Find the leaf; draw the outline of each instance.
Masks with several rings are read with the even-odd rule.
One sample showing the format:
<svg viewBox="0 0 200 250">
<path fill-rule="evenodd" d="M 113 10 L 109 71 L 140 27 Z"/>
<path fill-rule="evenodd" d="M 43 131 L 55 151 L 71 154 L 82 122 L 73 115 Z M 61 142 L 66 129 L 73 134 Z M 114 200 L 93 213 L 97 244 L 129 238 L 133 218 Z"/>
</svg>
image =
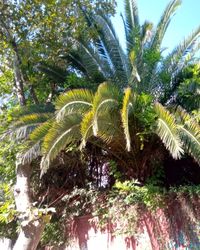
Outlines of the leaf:
<svg viewBox="0 0 200 250">
<path fill-rule="evenodd" d="M 55 102 L 57 112 L 56 116 L 56 120 L 59 122 L 60 121 L 67 115 L 74 113 L 84 114 L 85 111 L 86 113 L 91 106 L 92 106 L 92 102 L 94 97 L 92 92 L 90 90 L 82 89 L 73 89 L 75 90 L 71 90 L 62 95 L 61 95 L 57 98 L 56 103 Z"/>
<path fill-rule="evenodd" d="M 50 129 L 44 138 L 44 140 L 42 144 L 42 150 L 44 154 L 43 158 L 42 158 L 40 166 L 41 166 L 41 176 L 45 173 L 49 167 L 51 162 L 55 159 L 60 152 L 60 151 L 65 149 L 67 145 L 76 141 L 80 141 L 81 139 L 80 128 L 80 124 L 82 119 L 81 115 L 74 114 L 67 116 L 67 119 L 63 120 L 63 121 L 58 123 L 54 123 L 53 127 Z"/>
<path fill-rule="evenodd" d="M 129 113 L 130 109 L 134 106 L 133 105 L 131 98 L 132 100 L 132 95 L 131 88 L 127 88 L 125 91 L 121 113 L 122 124 L 123 126 L 126 142 L 126 147 L 127 151 L 130 151 L 131 149 L 131 142 L 129 128 Z"/>
<path fill-rule="evenodd" d="M 48 120 L 52 115 L 51 113 L 34 113 L 36 114 L 31 114 L 20 117 L 18 121 L 12 126 L 10 130 L 10 134 L 11 136 L 15 136 L 17 140 L 21 140 L 28 137 L 31 132 L 39 125 L 44 122 Z"/>
<path fill-rule="evenodd" d="M 117 106 L 120 99 L 120 93 L 117 87 L 112 84 L 106 83 L 104 83 L 100 85 L 96 93 L 94 98 L 92 111 L 93 113 L 93 132 L 94 136 L 97 136 L 98 130 L 98 114 L 101 112 L 105 112 L 105 110 L 112 110 L 112 108 Z"/>
<path fill-rule="evenodd" d="M 82 141 L 80 147 L 81 150 L 86 146 L 86 142 L 91 135 L 93 134 L 92 131 L 93 121 L 92 123 L 93 119 L 93 112 L 91 111 L 89 111 L 84 117 L 81 123 L 81 129 Z"/>
<path fill-rule="evenodd" d="M 171 18 L 174 14 L 178 6 L 179 7 L 181 3 L 181 0 L 173 0 L 169 2 L 169 3 L 164 11 L 163 15 L 161 17 L 156 29 L 154 36 L 152 40 L 151 48 L 158 49 L 160 48 L 161 43 L 163 39 L 169 24 L 171 20 Z"/>
<path fill-rule="evenodd" d="M 155 109 L 157 116 L 158 114 L 156 133 L 161 139 L 165 146 L 170 152 L 173 158 L 175 159 L 179 159 L 184 152 L 183 147 L 179 133 L 175 118 L 170 112 L 159 103 L 155 103 Z"/>
<path fill-rule="evenodd" d="M 197 121 L 192 117 L 184 110 L 180 107 L 179 107 L 176 112 L 178 113 L 178 115 L 181 119 L 180 123 L 178 127 L 179 133 L 180 133 L 180 137 L 183 143 L 183 146 L 186 152 L 189 154 L 200 164 L 200 127 Z"/>
</svg>

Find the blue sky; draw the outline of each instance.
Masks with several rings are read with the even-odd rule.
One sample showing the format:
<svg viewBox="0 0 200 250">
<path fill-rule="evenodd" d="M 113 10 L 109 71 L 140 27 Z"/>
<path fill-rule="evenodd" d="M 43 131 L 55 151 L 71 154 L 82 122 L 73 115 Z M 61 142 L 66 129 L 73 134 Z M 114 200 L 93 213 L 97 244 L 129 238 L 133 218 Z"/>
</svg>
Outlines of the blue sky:
<svg viewBox="0 0 200 250">
<path fill-rule="evenodd" d="M 169 48 L 169 51 L 176 46 L 183 38 L 188 36 L 192 31 L 200 25 L 200 0 L 182 0 L 182 5 L 177 9 L 176 14 L 172 19 L 164 40 L 163 43 L 163 47 Z M 160 17 L 163 12 L 165 7 L 171 0 L 137 0 L 138 7 L 139 11 L 140 23 L 143 24 L 144 20 L 148 20 L 156 24 L 158 23 Z M 116 18 L 114 18 L 114 24 L 117 30 L 120 35 L 120 40 L 121 38 L 123 42 L 123 30 L 121 20 L 118 13 Z M 123 0 L 117 0 L 118 4 L 118 12 L 123 12 Z"/>
</svg>

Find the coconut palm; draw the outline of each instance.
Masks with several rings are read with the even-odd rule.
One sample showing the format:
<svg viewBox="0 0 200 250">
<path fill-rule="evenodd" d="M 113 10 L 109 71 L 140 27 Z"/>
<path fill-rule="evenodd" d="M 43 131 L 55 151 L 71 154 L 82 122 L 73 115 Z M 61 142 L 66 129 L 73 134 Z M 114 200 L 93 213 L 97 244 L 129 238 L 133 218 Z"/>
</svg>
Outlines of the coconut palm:
<svg viewBox="0 0 200 250">
<path fill-rule="evenodd" d="M 122 17 L 126 39 L 126 46 L 122 48 L 110 19 L 102 13 L 94 16 L 87 13 L 84 13 L 89 26 L 96 31 L 94 38 L 89 40 L 83 37 L 74 42 L 74 49 L 67 57 L 68 61 L 81 72 L 93 81 L 97 75 L 104 83 L 100 84 L 96 92 L 94 93 L 86 89 L 71 90 L 60 96 L 55 103 L 56 110 L 54 122 L 46 129 L 46 122 L 31 132 L 30 139 L 42 141 L 42 155 L 41 166 L 42 174 L 46 172 L 52 162 L 61 151 L 74 144 L 79 143 L 81 151 L 89 144 L 94 144 L 101 148 L 103 153 L 109 155 L 127 175 L 141 179 L 145 176 L 155 161 L 162 161 L 167 149 L 174 159 L 180 159 L 185 153 L 190 155 L 200 164 L 200 131 L 198 121 L 195 116 L 188 113 L 176 103 L 178 91 L 180 83 L 177 79 L 181 71 L 193 61 L 196 52 L 200 47 L 200 27 L 181 43 L 164 58 L 162 54 L 162 41 L 170 21 L 181 1 L 173 0 L 167 6 L 157 26 L 153 27 L 152 23 L 146 21 L 140 26 L 137 6 L 135 0 L 125 0 L 125 17 Z"/>
</svg>

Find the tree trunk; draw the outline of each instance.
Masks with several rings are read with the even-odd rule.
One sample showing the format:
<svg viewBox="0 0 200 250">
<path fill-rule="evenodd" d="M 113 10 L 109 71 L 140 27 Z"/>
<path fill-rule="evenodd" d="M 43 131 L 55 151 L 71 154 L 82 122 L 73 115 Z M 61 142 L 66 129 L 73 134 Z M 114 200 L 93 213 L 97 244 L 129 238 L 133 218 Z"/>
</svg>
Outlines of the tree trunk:
<svg viewBox="0 0 200 250">
<path fill-rule="evenodd" d="M 17 97 L 19 102 L 21 106 L 25 106 L 26 104 L 25 96 L 24 91 L 24 82 L 22 74 L 20 67 L 20 63 L 19 59 L 17 55 L 15 55 L 14 58 L 13 67 L 14 71 L 14 75 L 15 87 Z"/>
<path fill-rule="evenodd" d="M 19 235 L 17 240 L 12 250 L 35 250 L 39 242 L 45 226 L 45 222 L 44 222 L 42 217 L 37 218 L 33 216 L 31 196 L 30 193 L 30 183 L 31 167 L 29 164 L 23 165 L 18 158 L 16 162 L 16 177 L 17 179 L 15 187 L 14 194 L 17 212 L 19 213 L 19 220 L 21 223 L 21 227 Z"/>
<path fill-rule="evenodd" d="M 30 94 L 33 100 L 34 104 L 39 104 L 39 101 L 36 95 L 33 85 L 30 85 L 29 90 L 30 88 Z"/>
</svg>

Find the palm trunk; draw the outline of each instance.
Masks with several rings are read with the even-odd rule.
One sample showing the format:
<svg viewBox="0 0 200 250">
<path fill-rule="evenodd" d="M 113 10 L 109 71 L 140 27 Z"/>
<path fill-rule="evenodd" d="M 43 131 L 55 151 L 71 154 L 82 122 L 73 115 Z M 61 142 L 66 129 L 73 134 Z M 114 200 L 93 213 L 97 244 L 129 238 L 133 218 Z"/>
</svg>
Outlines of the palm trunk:
<svg viewBox="0 0 200 250">
<path fill-rule="evenodd" d="M 14 193 L 16 208 L 19 214 L 19 220 L 21 223 L 21 227 L 19 235 L 17 240 L 13 248 L 13 250 L 35 250 L 41 238 L 45 225 L 44 221 L 40 218 L 36 219 L 31 218 L 32 203 L 31 199 L 30 190 L 30 182 L 31 168 L 30 164 L 24 165 L 18 160 L 16 163 L 16 177 L 17 179 L 15 188 Z"/>
</svg>

